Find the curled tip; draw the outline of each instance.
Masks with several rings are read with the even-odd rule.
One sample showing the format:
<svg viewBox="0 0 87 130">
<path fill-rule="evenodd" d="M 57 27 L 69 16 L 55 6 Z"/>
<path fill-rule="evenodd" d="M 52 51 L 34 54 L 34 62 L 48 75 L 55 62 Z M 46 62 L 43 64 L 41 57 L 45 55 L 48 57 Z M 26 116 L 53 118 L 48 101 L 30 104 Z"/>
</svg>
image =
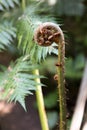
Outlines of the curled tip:
<svg viewBox="0 0 87 130">
<path fill-rule="evenodd" d="M 41 46 L 49 46 L 54 42 L 58 44 L 60 40 L 60 37 L 63 41 L 64 40 L 64 36 L 62 31 L 58 25 L 54 23 L 48 22 L 44 23 L 43 23 L 38 27 L 37 27 L 36 31 L 35 29 L 34 38 L 35 42 Z"/>
</svg>

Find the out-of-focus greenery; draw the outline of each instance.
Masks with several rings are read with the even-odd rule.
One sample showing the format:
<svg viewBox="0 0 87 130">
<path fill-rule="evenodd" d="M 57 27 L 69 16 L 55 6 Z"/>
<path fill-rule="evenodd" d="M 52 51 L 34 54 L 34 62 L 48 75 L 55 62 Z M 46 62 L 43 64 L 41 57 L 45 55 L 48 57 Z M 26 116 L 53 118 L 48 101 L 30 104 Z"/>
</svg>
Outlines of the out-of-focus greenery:
<svg viewBox="0 0 87 130">
<path fill-rule="evenodd" d="M 56 111 L 52 111 L 47 113 L 49 128 L 51 129 L 55 127 L 56 123 L 58 120 L 58 113 Z"/>
</svg>

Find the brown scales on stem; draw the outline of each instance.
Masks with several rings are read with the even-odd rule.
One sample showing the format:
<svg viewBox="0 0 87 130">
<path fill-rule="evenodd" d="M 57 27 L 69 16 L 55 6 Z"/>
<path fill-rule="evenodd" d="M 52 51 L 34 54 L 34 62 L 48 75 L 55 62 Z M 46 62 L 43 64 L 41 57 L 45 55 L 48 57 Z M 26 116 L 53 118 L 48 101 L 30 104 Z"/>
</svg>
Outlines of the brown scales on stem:
<svg viewBox="0 0 87 130">
<path fill-rule="evenodd" d="M 54 80 L 58 80 L 58 75 L 56 73 L 54 76 Z"/>
</svg>

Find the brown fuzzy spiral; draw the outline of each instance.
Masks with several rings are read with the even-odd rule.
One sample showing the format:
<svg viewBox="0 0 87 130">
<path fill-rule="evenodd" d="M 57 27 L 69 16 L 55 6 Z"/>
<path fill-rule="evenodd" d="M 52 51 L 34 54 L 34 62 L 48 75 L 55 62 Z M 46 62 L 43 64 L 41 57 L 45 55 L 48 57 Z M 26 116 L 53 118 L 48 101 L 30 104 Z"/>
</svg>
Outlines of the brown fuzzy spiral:
<svg viewBox="0 0 87 130">
<path fill-rule="evenodd" d="M 64 39 L 64 37 L 62 31 L 58 25 L 54 23 L 48 22 L 44 23 L 43 23 L 38 27 L 37 27 L 36 31 L 35 29 L 34 38 L 35 42 L 41 46 L 49 46 L 54 42 L 58 44 L 61 37 L 63 41 Z"/>
</svg>

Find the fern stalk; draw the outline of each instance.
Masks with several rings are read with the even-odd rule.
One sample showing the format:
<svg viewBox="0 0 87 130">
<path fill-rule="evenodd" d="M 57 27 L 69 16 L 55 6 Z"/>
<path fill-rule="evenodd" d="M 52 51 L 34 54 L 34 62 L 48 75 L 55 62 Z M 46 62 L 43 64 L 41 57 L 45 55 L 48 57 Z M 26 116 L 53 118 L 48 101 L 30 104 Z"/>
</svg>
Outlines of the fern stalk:
<svg viewBox="0 0 87 130">
<path fill-rule="evenodd" d="M 38 45 L 46 47 L 49 46 L 55 42 L 56 44 L 57 42 L 58 48 L 58 63 L 56 64 L 57 68 L 58 82 L 58 91 L 59 101 L 60 115 L 59 130 L 66 130 L 66 107 L 65 92 L 64 73 L 64 69 L 65 63 L 64 65 L 65 51 L 65 47 L 64 36 L 62 31 L 58 25 L 54 23 L 49 22 L 45 22 L 47 23 L 44 23 L 37 28 L 35 34 L 34 38 Z"/>
<path fill-rule="evenodd" d="M 42 130 L 49 130 L 47 119 L 45 110 L 43 96 L 41 86 L 39 85 L 36 85 L 36 94 L 38 109 L 40 118 Z M 39 76 L 39 71 L 37 68 L 35 71 L 34 69 L 34 74 L 38 76 Z M 40 84 L 40 78 L 36 78 L 35 81 L 39 84 Z"/>
<path fill-rule="evenodd" d="M 58 64 L 55 66 L 57 66 L 58 80 L 58 86 L 59 100 L 60 113 L 60 117 L 59 130 L 66 130 L 66 101 L 65 98 L 66 100 L 65 95 L 65 86 L 64 71 L 64 65 L 65 51 L 64 53 L 65 49 L 65 43 L 64 42 L 60 42 L 58 48 Z"/>
<path fill-rule="evenodd" d="M 26 0 L 22 0 L 22 6 L 23 12 L 25 10 L 26 4 Z"/>
</svg>

